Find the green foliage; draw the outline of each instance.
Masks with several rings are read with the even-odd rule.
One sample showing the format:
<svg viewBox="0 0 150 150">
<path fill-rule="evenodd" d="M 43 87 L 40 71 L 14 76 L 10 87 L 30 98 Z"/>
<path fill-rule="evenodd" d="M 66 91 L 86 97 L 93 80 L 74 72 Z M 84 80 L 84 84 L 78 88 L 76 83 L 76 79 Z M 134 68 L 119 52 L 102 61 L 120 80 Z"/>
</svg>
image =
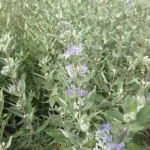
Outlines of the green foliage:
<svg viewBox="0 0 150 150">
<path fill-rule="evenodd" d="M 127 149 L 148 149 L 148 143 L 144 143 L 140 140 L 136 141 L 133 140 L 137 135 L 150 128 L 150 97 L 150 83 L 149 79 L 150 75 L 150 33 L 149 29 L 150 23 L 150 3 L 146 0 L 136 0 L 134 1 L 122 0 L 24 0 L 0 0 L 0 74 L 0 149 L 30 149 L 44 150 L 54 149 L 67 150 L 74 149 L 89 150 L 94 148 L 96 144 L 95 133 L 99 129 L 99 125 L 107 121 L 111 123 L 113 140 L 117 143 L 125 143 Z M 75 44 L 79 49 L 81 42 L 83 45 L 82 55 L 65 58 L 65 51 L 70 48 Z M 78 90 L 83 89 L 88 92 L 86 96 L 76 95 L 68 96 L 66 92 L 73 83 Z M 79 76 L 78 73 L 85 63 L 89 68 L 89 72 L 84 76 Z M 74 66 L 73 75 L 73 79 L 65 67 L 72 63 Z"/>
</svg>

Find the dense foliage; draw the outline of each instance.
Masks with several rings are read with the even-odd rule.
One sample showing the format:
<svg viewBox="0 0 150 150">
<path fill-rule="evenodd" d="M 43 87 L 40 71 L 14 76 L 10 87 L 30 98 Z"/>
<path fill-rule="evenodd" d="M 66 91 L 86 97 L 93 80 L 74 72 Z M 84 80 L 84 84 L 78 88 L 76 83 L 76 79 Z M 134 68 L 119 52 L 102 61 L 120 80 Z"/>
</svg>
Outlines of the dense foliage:
<svg viewBox="0 0 150 150">
<path fill-rule="evenodd" d="M 21 150 L 101 150 L 145 150 L 149 149 L 149 143 L 150 139 L 149 135 L 150 123 L 150 99 L 149 95 L 150 91 L 150 32 L 150 3 L 146 0 L 45 0 L 0 0 L 0 85 L 0 149 Z"/>
</svg>

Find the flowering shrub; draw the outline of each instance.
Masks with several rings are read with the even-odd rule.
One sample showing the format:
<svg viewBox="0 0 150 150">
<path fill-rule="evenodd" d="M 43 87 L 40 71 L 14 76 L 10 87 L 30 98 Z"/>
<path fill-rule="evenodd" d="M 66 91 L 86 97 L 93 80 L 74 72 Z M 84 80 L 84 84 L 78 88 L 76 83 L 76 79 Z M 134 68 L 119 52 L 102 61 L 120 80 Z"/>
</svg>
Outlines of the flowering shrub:
<svg viewBox="0 0 150 150">
<path fill-rule="evenodd" d="M 16 149 L 59 150 L 130 150 L 139 149 L 137 150 L 149 149 L 150 109 L 150 83 L 149 79 L 150 69 L 150 36 L 149 31 L 150 15 L 150 6 L 148 1 L 144 0 L 66 0 L 57 1 L 49 0 L 25 0 L 21 2 L 16 0 L 0 0 L 0 18 L 1 22 L 0 27 L 0 81 L 0 149 Z"/>
<path fill-rule="evenodd" d="M 119 143 L 115 144 L 117 143 L 112 143 L 112 135 L 110 133 L 111 128 L 111 124 L 110 123 L 106 123 L 105 125 L 104 123 L 102 130 L 99 129 L 96 133 L 95 137 L 98 142 L 96 144 L 96 148 L 95 146 L 94 150 L 102 149 L 111 150 L 117 149 L 118 150 L 123 150 L 125 147 L 124 143 Z"/>
</svg>

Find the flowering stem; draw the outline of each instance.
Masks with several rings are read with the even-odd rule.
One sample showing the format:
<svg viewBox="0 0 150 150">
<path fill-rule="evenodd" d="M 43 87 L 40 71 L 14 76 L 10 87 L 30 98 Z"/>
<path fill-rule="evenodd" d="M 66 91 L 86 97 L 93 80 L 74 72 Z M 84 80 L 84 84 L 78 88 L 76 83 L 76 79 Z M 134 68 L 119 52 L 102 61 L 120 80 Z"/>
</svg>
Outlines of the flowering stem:
<svg viewBox="0 0 150 150">
<path fill-rule="evenodd" d="M 6 55 L 7 61 L 9 68 L 9 69 L 11 73 L 11 77 L 14 87 L 15 85 L 15 90 L 18 96 L 18 99 L 20 103 L 22 111 L 25 116 L 27 120 L 27 125 L 31 126 L 30 127 L 30 130 L 32 134 L 36 132 L 34 130 L 32 124 L 29 118 L 28 119 L 28 115 L 26 111 L 25 112 L 25 107 L 22 101 L 22 97 L 20 91 L 17 90 L 18 85 L 19 87 L 18 83 L 17 78 L 13 78 L 12 75 L 13 73 L 12 68 L 10 64 L 10 58 L 9 53 L 10 52 L 6 51 Z"/>
</svg>

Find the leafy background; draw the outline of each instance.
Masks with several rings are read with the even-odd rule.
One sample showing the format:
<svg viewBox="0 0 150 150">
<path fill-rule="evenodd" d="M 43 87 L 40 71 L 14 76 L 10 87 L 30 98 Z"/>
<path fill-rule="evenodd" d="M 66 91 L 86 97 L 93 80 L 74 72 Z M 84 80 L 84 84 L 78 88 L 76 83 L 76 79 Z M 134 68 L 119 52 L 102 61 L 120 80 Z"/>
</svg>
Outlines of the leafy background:
<svg viewBox="0 0 150 150">
<path fill-rule="evenodd" d="M 1 73 L 0 80 L 1 93 L 0 96 L 0 141 L 1 149 L 35 149 L 40 150 L 47 149 L 59 149 L 63 150 L 78 149 L 93 149 L 96 143 L 95 137 L 95 131 L 99 129 L 99 125 L 107 121 L 111 122 L 113 128 L 112 133 L 115 139 L 121 139 L 121 134 L 118 138 L 118 133 L 127 128 L 128 133 L 124 134 L 123 141 L 126 145 L 126 149 L 149 149 L 149 124 L 150 120 L 149 116 L 150 112 L 149 97 L 149 77 L 150 33 L 150 5 L 148 1 L 144 0 L 129 1 L 125 0 L 86 0 L 31 0 L 0 0 L 0 33 L 1 37 L 0 42 L 0 70 L 4 70 L 3 67 L 7 65 L 7 60 L 12 58 L 11 65 L 11 71 L 5 75 Z M 89 136 L 79 129 L 79 124 L 74 117 L 75 113 L 73 106 L 73 100 L 67 96 L 66 91 L 68 84 L 68 79 L 66 74 L 65 67 L 68 63 L 82 61 L 89 66 L 91 73 L 86 79 L 86 88 L 89 93 L 84 107 L 82 113 L 86 118 L 85 120 L 90 123 Z M 73 43 L 77 45 L 82 42 L 84 47 L 83 51 L 84 55 L 80 59 L 65 60 L 64 53 Z M 17 84 L 20 79 L 22 92 L 18 93 L 17 91 L 11 92 L 8 87 L 12 84 Z M 137 117 L 132 119 L 131 112 Z M 124 118 L 131 118 L 129 122 Z M 83 141 L 87 138 L 87 142 Z M 144 137 L 144 141 L 140 140 Z"/>
</svg>

